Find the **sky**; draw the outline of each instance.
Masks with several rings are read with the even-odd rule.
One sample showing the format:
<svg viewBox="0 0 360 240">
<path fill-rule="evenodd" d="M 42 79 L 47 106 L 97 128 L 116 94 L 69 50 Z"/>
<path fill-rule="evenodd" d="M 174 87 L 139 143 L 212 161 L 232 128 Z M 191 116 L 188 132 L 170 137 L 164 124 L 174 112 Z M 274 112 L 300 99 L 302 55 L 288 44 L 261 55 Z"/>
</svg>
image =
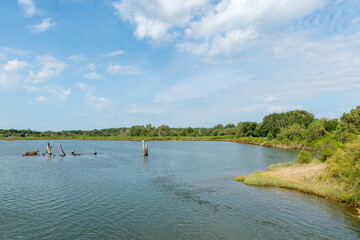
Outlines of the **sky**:
<svg viewBox="0 0 360 240">
<path fill-rule="evenodd" d="M 264 116 L 271 113 L 302 109 L 309 111 L 317 117 L 336 118 L 360 104 L 360 1 L 355 0 L 122 0 L 7 0 L 0 3 L 0 129 L 62 130 L 115 128 L 151 124 L 157 126 L 164 124 L 174 127 L 211 127 L 216 125 L 249 121 L 261 122 Z"/>
</svg>

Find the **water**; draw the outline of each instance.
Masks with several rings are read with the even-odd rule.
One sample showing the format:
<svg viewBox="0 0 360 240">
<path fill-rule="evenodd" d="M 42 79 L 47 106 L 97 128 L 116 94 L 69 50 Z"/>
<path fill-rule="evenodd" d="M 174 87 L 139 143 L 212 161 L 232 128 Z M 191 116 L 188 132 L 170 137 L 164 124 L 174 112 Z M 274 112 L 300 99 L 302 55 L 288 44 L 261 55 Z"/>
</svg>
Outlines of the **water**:
<svg viewBox="0 0 360 240">
<path fill-rule="evenodd" d="M 47 141 L 30 141 L 0 142 L 0 239 L 278 239 L 360 239 L 360 219 L 356 218 L 356 211 L 342 204 L 293 191 L 274 188 L 251 187 L 231 180 L 232 176 L 247 175 L 258 170 L 264 170 L 270 164 L 294 160 L 299 152 L 292 150 L 274 149 L 242 144 L 219 142 L 149 142 L 149 156 L 145 158 L 142 153 L 141 142 L 93 141 L 66 141 L 61 141 L 64 151 L 69 153 L 73 150 L 87 155 L 48 158 L 44 156 L 25 157 L 21 156 L 27 150 L 38 150 L 45 152 Z M 59 153 L 58 141 L 50 141 L 56 146 L 52 149 Z M 95 156 L 91 154 L 95 149 L 99 154 Z"/>
</svg>

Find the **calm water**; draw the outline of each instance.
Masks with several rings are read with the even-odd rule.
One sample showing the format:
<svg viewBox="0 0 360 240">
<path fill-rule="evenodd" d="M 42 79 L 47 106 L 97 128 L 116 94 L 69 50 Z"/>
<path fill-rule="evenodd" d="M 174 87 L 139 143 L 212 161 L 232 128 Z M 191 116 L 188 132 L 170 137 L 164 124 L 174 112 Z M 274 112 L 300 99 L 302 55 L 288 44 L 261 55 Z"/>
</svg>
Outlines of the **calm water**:
<svg viewBox="0 0 360 240">
<path fill-rule="evenodd" d="M 0 149 L 0 239 L 288 239 L 360 239 L 360 220 L 355 217 L 355 211 L 341 204 L 316 197 L 281 189 L 252 187 L 230 180 L 233 176 L 246 175 L 258 170 L 264 170 L 270 164 L 290 161 L 296 159 L 297 151 L 266 148 L 257 146 L 220 142 L 149 142 L 149 156 L 144 159 L 140 142 L 92 141 L 61 141 L 64 151 L 70 154 L 71 150 L 89 155 L 45 158 L 45 156 L 25 157 L 20 156 L 27 150 L 38 150 L 45 152 L 47 141 L 25 141 L 7 142 L 1 141 Z M 59 153 L 58 141 L 50 141 L 56 146 L 52 149 Z M 99 152 L 97 156 L 89 154 L 95 150 Z"/>
</svg>

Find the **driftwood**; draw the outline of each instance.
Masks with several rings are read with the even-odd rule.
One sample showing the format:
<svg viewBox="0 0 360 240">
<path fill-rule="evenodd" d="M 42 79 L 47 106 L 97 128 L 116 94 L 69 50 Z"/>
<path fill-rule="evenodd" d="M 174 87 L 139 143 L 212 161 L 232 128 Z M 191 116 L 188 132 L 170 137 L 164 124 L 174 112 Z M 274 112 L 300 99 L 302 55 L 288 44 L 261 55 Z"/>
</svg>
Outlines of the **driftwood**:
<svg viewBox="0 0 360 240">
<path fill-rule="evenodd" d="M 53 145 L 54 146 L 50 146 L 49 142 L 47 145 L 47 149 L 46 153 L 50 155 L 52 155 L 51 149 L 55 146 Z"/>
<path fill-rule="evenodd" d="M 27 152 L 22 155 L 24 156 L 36 156 L 37 155 L 39 151 L 37 149 L 36 151 L 32 151 L 32 152 L 27 151 Z"/>
<path fill-rule="evenodd" d="M 73 151 L 70 153 L 74 156 L 78 156 L 82 154 L 75 153 L 74 151 Z"/>
<path fill-rule="evenodd" d="M 148 154 L 148 145 L 147 143 L 145 147 L 145 143 L 143 139 L 142 141 L 142 145 L 144 154 L 146 157 Z"/>
<path fill-rule="evenodd" d="M 62 147 L 60 143 L 59 144 L 60 148 L 62 152 L 62 155 L 60 156 L 65 156 L 66 154 L 64 152 Z"/>
</svg>

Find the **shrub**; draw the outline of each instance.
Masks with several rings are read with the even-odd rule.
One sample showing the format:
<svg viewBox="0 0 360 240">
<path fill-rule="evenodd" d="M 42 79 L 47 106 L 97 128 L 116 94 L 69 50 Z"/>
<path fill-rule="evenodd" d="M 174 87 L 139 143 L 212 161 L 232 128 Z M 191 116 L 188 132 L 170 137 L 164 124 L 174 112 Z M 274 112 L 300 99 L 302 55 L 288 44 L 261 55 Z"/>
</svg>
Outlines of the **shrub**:
<svg viewBox="0 0 360 240">
<path fill-rule="evenodd" d="M 311 157 L 311 152 L 303 150 L 301 150 L 297 160 L 297 162 L 302 163 L 310 163 Z"/>
<path fill-rule="evenodd" d="M 270 131 L 267 135 L 267 139 L 269 140 L 273 140 L 274 138 L 274 136 Z"/>
<path fill-rule="evenodd" d="M 325 149 L 324 147 L 321 153 L 320 159 L 323 163 L 324 162 L 330 157 L 333 155 L 334 151 L 332 148 L 326 147 Z"/>
</svg>

